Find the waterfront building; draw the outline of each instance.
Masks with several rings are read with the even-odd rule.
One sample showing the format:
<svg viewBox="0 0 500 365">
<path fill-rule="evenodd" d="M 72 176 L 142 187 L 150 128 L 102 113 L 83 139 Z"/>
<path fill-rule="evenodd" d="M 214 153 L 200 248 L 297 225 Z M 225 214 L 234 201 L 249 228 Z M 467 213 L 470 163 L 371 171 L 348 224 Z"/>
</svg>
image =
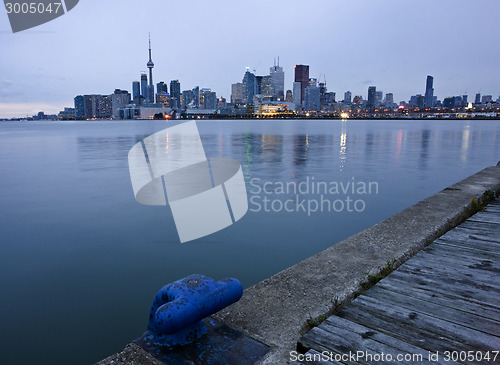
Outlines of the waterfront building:
<svg viewBox="0 0 500 365">
<path fill-rule="evenodd" d="M 283 68 L 279 66 L 279 57 L 278 59 L 278 64 L 270 68 L 271 84 L 271 91 L 272 89 L 271 95 L 275 100 L 283 101 L 284 97 L 284 73 Z"/>
<path fill-rule="evenodd" d="M 409 108 L 412 109 L 423 109 L 425 106 L 425 97 L 420 94 L 418 94 L 411 97 L 409 101 Z"/>
<path fill-rule="evenodd" d="M 129 92 L 125 90 L 115 89 L 114 93 L 111 95 L 112 103 L 112 116 L 115 117 L 119 117 L 118 111 L 120 107 L 121 108 L 122 108 L 131 103 L 131 96 Z"/>
<path fill-rule="evenodd" d="M 58 115 L 58 119 L 63 120 L 71 120 L 75 119 L 76 111 L 76 109 L 74 108 L 69 107 L 65 107 L 63 111 L 60 111 Z"/>
<path fill-rule="evenodd" d="M 300 98 L 300 103 L 298 104 L 302 104 L 304 100 L 305 96 L 305 90 L 309 85 L 309 65 L 295 65 L 295 77 L 294 81 L 300 83 L 301 87 Z M 294 92 L 295 94 L 295 89 Z"/>
<path fill-rule="evenodd" d="M 344 98 L 343 102 L 349 104 L 351 104 L 352 100 L 352 93 L 350 91 L 346 91 L 344 94 Z"/>
<path fill-rule="evenodd" d="M 287 90 L 286 92 L 285 101 L 288 103 L 292 103 L 293 101 L 293 97 L 292 90 Z"/>
<path fill-rule="evenodd" d="M 181 106 L 181 88 L 179 80 L 172 80 L 170 83 L 170 107 L 173 108 L 180 108 Z"/>
<path fill-rule="evenodd" d="M 298 107 L 300 107 L 302 104 L 302 84 L 299 82 L 294 82 L 293 85 L 293 103 Z"/>
<path fill-rule="evenodd" d="M 84 97 L 81 95 L 79 95 L 74 98 L 75 113 L 75 117 L 78 118 L 84 118 L 85 116 Z"/>
</svg>

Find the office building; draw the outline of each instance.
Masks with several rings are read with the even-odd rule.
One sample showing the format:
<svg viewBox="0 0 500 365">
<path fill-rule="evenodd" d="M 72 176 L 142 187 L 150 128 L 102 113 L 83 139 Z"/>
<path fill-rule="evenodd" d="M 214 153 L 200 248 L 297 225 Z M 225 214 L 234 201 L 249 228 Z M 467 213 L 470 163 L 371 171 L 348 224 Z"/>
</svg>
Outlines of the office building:
<svg viewBox="0 0 500 365">
<path fill-rule="evenodd" d="M 231 103 L 234 104 L 243 104 L 243 84 L 241 83 L 236 83 L 231 85 Z"/>
<path fill-rule="evenodd" d="M 149 100 L 148 94 L 149 94 L 147 75 L 146 73 L 142 72 L 141 75 L 141 94 L 144 99 Z"/>
<path fill-rule="evenodd" d="M 480 104 L 481 102 L 481 94 L 479 93 L 477 93 L 475 97 L 475 104 Z"/>
<path fill-rule="evenodd" d="M 270 72 L 272 88 L 271 96 L 275 99 L 280 101 L 284 101 L 284 75 L 283 68 L 279 66 L 279 57 L 278 60 L 278 64 L 270 68 Z"/>
<path fill-rule="evenodd" d="M 168 94 L 168 86 L 165 82 L 161 81 L 162 82 L 157 83 L 157 88 L 156 92 L 159 93 L 163 93 Z"/>
<path fill-rule="evenodd" d="M 343 102 L 349 104 L 352 102 L 352 93 L 350 91 L 346 91 L 344 94 L 344 98 Z"/>
<path fill-rule="evenodd" d="M 316 86 L 308 86 L 305 91 L 304 105 L 304 109 L 307 111 L 319 111 L 320 109 L 320 88 Z"/>
<path fill-rule="evenodd" d="M 433 81 L 433 77 L 431 76 L 427 76 L 426 84 L 425 99 L 425 108 L 433 108 L 434 106 L 434 96 Z"/>
<path fill-rule="evenodd" d="M 294 81 L 300 83 L 301 87 L 301 91 L 300 95 L 301 99 L 299 104 L 302 104 L 304 100 L 305 96 L 305 90 L 309 85 L 309 66 L 307 65 L 295 65 L 295 77 Z"/>
<path fill-rule="evenodd" d="M 257 93 L 257 80 L 255 75 L 249 71 L 248 67 L 247 69 L 242 82 L 243 102 L 245 104 L 252 104 L 253 102 L 253 98 Z"/>
<path fill-rule="evenodd" d="M 138 98 L 141 94 L 140 86 L 140 82 L 138 81 L 134 81 L 132 84 L 132 95 L 133 99 L 134 99 Z"/>
<path fill-rule="evenodd" d="M 298 107 L 300 107 L 302 104 L 302 84 L 299 82 L 294 82 L 293 85 L 293 103 Z"/>
<path fill-rule="evenodd" d="M 372 110 L 375 108 L 376 102 L 376 87 L 374 86 L 370 86 L 368 89 L 368 90 L 367 109 Z"/>
<path fill-rule="evenodd" d="M 181 88 L 179 80 L 172 80 L 170 83 L 170 107 L 173 108 L 180 108 L 181 106 Z"/>
<path fill-rule="evenodd" d="M 115 117 L 119 117 L 119 108 L 123 108 L 131 102 L 131 96 L 129 92 L 125 90 L 115 89 L 114 93 L 111 95 L 112 105 L 112 116 Z"/>
<path fill-rule="evenodd" d="M 216 93 L 211 91 L 211 89 L 207 88 L 202 88 L 200 92 L 200 107 L 204 109 L 216 109 L 217 101 Z"/>
</svg>

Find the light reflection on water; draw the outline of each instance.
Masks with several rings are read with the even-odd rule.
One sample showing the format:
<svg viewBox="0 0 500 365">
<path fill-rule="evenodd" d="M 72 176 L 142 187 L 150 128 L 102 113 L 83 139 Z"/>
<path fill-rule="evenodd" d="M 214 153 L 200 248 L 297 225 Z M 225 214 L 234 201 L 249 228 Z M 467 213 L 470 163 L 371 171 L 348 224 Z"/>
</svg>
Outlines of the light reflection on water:
<svg viewBox="0 0 500 365">
<path fill-rule="evenodd" d="M 500 160 L 499 124 L 494 121 L 293 121 L 201 121 L 198 125 L 207 156 L 233 158 L 241 163 L 250 199 L 255 193 L 255 184 L 262 186 L 265 182 L 302 182 L 312 178 L 325 182 L 375 181 L 379 186 L 379 194 L 358 197 L 367 202 L 364 213 L 317 212 L 309 216 L 303 212 L 250 212 L 241 220 L 225 230 L 181 246 L 168 208 L 139 205 L 134 199 L 127 166 L 128 151 L 136 142 L 177 122 L 130 121 L 61 123 L 0 123 L 0 227 L 1 233 L 0 279 L 5 293 L 0 304 L 2 327 L 0 356 L 7 363 L 19 363 L 18 353 L 23 353 L 24 363 L 66 363 L 69 356 L 74 364 L 89 364 L 119 349 L 145 329 L 150 302 L 158 289 L 166 283 L 196 272 L 219 278 L 232 275 L 249 286 L 339 241 Z M 288 199 L 294 196 L 274 194 L 271 199 Z M 25 351 L 24 343 L 30 343 L 30 351 Z"/>
</svg>

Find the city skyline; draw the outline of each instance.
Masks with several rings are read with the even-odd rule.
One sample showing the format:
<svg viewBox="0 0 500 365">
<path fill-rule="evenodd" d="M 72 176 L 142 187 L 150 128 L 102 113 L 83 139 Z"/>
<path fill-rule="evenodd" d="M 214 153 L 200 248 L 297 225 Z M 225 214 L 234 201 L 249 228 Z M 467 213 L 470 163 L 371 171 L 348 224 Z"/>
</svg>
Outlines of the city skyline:
<svg viewBox="0 0 500 365">
<path fill-rule="evenodd" d="M 259 0 L 249 7 L 222 0 L 209 6 L 204 2 L 194 0 L 192 7 L 180 4 L 169 4 L 169 9 L 162 3 L 144 0 L 138 8 L 130 1 L 113 1 L 99 5 L 102 17 L 95 17 L 95 8 L 83 0 L 70 14 L 33 30 L 12 35 L 5 11 L 0 14 L 0 36 L 2 47 L 10 57 L 3 57 L 0 64 L 3 76 L 0 82 L 0 117 L 17 117 L 43 110 L 50 114 L 72 105 L 74 96 L 80 94 L 110 94 L 117 88 L 133 92 L 132 85 L 147 68 L 148 36 L 150 31 L 155 58 L 155 81 L 180 80 L 182 91 L 197 87 L 210 89 L 230 101 L 231 85 L 241 81 L 246 67 L 260 75 L 266 75 L 278 56 L 285 75 L 285 90 L 293 90 L 294 66 L 300 64 L 310 65 L 310 77 L 326 79 L 328 91 L 337 92 L 337 101 L 347 90 L 366 99 L 368 87 L 373 85 L 385 93 L 393 93 L 395 102 L 408 101 L 412 95 L 426 93 L 425 76 L 434 76 L 434 95 L 442 99 L 448 96 L 468 94 L 471 101 L 477 92 L 493 95 L 495 100 L 500 92 L 500 83 L 495 62 L 500 53 L 488 40 L 488 35 L 497 34 L 500 27 L 495 21 L 500 5 L 493 1 L 443 1 L 436 4 L 426 0 L 416 4 L 403 4 L 390 0 L 382 6 L 363 1 L 352 4 L 317 0 L 309 3 L 313 15 L 300 32 L 296 31 L 303 12 L 298 1 L 276 1 L 269 5 Z M 275 37 L 258 22 L 247 28 L 252 19 L 258 19 L 265 11 L 273 15 L 273 29 L 279 29 Z M 125 25 L 143 17 L 151 20 L 147 27 L 136 28 Z M 445 37 L 428 25 L 439 24 L 455 37 Z M 160 24 L 162 10 L 169 10 L 177 15 Z M 115 31 L 115 36 L 93 39 L 92 34 Z M 195 31 L 187 29 L 190 23 L 194 24 Z M 151 7 L 159 10 L 148 14 Z M 234 32 L 235 28 L 249 31 Z M 225 22 L 216 21 L 220 16 Z"/>
</svg>

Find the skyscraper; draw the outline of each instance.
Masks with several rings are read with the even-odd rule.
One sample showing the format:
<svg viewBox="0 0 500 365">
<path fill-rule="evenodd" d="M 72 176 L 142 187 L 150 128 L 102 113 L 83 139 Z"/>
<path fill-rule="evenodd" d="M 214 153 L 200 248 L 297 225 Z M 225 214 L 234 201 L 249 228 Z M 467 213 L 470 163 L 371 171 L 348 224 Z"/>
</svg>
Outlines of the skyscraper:
<svg viewBox="0 0 500 365">
<path fill-rule="evenodd" d="M 232 84 L 231 91 L 231 103 L 236 104 L 243 104 L 243 84 L 241 83 L 234 83 L 236 84 Z"/>
<path fill-rule="evenodd" d="M 149 100 L 148 95 L 148 85 L 147 74 L 143 72 L 141 74 L 141 95 L 147 100 Z"/>
<path fill-rule="evenodd" d="M 147 95 L 143 95 L 144 97 L 152 103 L 154 103 L 154 94 L 155 96 L 153 81 L 153 73 L 154 64 L 152 60 L 151 41 L 149 36 L 149 60 L 147 64 L 147 66 L 149 70 L 149 83 Z"/>
<path fill-rule="evenodd" d="M 475 104 L 480 104 L 481 102 L 481 94 L 479 93 L 477 93 L 475 97 Z"/>
<path fill-rule="evenodd" d="M 298 107 L 302 105 L 302 87 L 300 82 L 294 82 L 293 85 L 293 100 L 294 104 Z"/>
<path fill-rule="evenodd" d="M 309 66 L 307 65 L 295 65 L 295 82 L 300 82 L 301 86 L 301 104 L 303 103 L 305 96 L 305 90 L 309 85 Z"/>
<path fill-rule="evenodd" d="M 164 81 L 157 83 L 157 93 L 168 93 L 168 86 Z"/>
<path fill-rule="evenodd" d="M 272 96 L 278 100 L 283 100 L 284 98 L 284 75 L 283 68 L 279 66 L 279 57 L 278 60 L 278 64 L 270 68 L 270 74 L 272 81 Z"/>
<path fill-rule="evenodd" d="M 369 110 L 373 110 L 375 108 L 376 102 L 376 87 L 374 86 L 370 86 L 368 89 L 368 96 L 367 107 Z"/>
<path fill-rule="evenodd" d="M 425 108 L 433 108 L 434 104 L 434 96 L 433 81 L 433 77 L 431 76 L 427 76 L 426 84 L 425 99 Z"/>
<path fill-rule="evenodd" d="M 344 98 L 343 102 L 349 104 L 351 103 L 352 97 L 352 93 L 350 91 L 346 91 L 344 94 Z"/>
<path fill-rule="evenodd" d="M 174 108 L 180 108 L 181 106 L 181 89 L 180 82 L 177 80 L 172 80 L 170 83 L 170 93 L 171 107 Z"/>
<path fill-rule="evenodd" d="M 248 67 L 242 81 L 243 87 L 242 85 L 243 91 L 243 103 L 246 104 L 252 104 L 254 95 L 257 93 L 257 80 L 255 75 L 249 71 Z"/>
<path fill-rule="evenodd" d="M 140 89 L 140 85 L 139 81 L 134 81 L 132 85 L 133 94 L 132 92 L 133 99 L 134 99 L 138 98 L 141 94 Z"/>
</svg>

